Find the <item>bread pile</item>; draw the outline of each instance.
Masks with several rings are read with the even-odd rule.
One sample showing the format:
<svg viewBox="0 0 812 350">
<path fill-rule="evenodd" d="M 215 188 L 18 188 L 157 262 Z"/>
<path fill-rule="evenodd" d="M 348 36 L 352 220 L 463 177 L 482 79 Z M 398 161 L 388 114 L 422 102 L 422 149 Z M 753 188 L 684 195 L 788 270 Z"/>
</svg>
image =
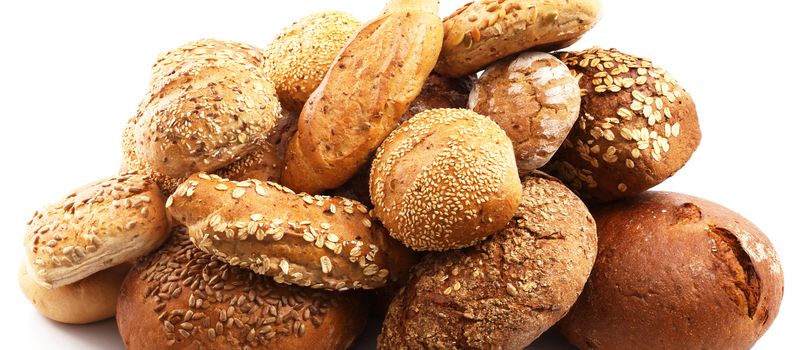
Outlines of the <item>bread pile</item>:
<svg viewBox="0 0 812 350">
<path fill-rule="evenodd" d="M 18 280 L 25 295 L 44 316 L 65 323 L 90 323 L 115 315 L 123 341 L 129 349 L 348 349 L 364 327 L 367 315 L 383 304 L 385 319 L 378 340 L 378 349 L 523 349 L 554 325 L 579 349 L 746 349 L 754 344 L 776 317 L 783 293 L 783 271 L 771 243 L 755 225 L 720 205 L 684 194 L 646 191 L 675 174 L 689 159 L 702 138 L 692 97 L 667 71 L 647 59 L 613 49 L 563 51 L 599 22 L 601 3 L 595 0 L 476 0 L 441 20 L 438 0 L 391 0 L 376 19 L 363 24 L 344 12 L 317 12 L 288 27 L 263 51 L 250 45 L 209 39 L 192 42 L 159 56 L 144 100 L 127 124 L 123 137 L 122 173 L 79 188 L 35 213 L 25 230 L 25 258 Z"/>
</svg>

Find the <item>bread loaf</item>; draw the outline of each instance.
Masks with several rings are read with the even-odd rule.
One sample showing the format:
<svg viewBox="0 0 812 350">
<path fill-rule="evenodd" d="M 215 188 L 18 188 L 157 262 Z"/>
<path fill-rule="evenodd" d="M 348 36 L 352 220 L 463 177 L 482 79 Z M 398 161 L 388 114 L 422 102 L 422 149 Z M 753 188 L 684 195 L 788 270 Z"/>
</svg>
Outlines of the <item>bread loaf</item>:
<svg viewBox="0 0 812 350">
<path fill-rule="evenodd" d="M 488 116 L 503 128 L 512 141 L 520 174 L 524 175 L 540 168 L 548 162 L 564 141 L 577 119 L 580 105 L 580 92 L 578 82 L 569 72 L 568 67 L 550 54 L 532 51 L 499 61 L 488 67 L 480 77 L 470 95 L 469 108 L 480 114 Z"/>
<path fill-rule="evenodd" d="M 569 46 L 595 25 L 599 19 L 601 10 L 601 1 L 597 0 L 477 0 L 465 5 L 444 20 L 445 35 L 442 52 L 436 68 L 437 72 L 450 76 L 459 77 L 475 73 L 495 61 L 532 48 L 542 51 L 551 51 Z"/>
<path fill-rule="evenodd" d="M 775 251 L 767 237 L 753 224 L 739 215 L 717 204 L 698 198 L 676 193 L 648 192 L 593 209 L 598 230 L 599 244 L 595 267 L 580 299 L 560 324 L 560 329 L 570 342 L 581 349 L 749 349 L 767 330 L 778 313 L 783 293 L 783 272 Z"/>
<path fill-rule="evenodd" d="M 488 118 L 464 109 L 436 109 L 421 113 L 403 124 L 388 137 L 378 150 L 372 165 L 370 192 L 376 215 L 393 237 L 415 250 L 448 250 L 472 245 L 504 227 L 513 215 L 518 205 L 521 194 L 521 187 L 510 140 L 499 126 Z"/>
<path fill-rule="evenodd" d="M 363 26 L 343 49 L 322 82 L 304 106 L 299 121 L 298 130 L 291 142 L 286 155 L 286 165 L 280 183 L 297 191 L 318 194 L 327 189 L 337 188 L 353 176 L 371 157 L 378 146 L 390 132 L 396 128 L 399 119 L 418 94 L 434 66 L 442 44 L 442 30 L 437 0 L 393 0 L 381 16 Z"/>
<path fill-rule="evenodd" d="M 412 269 L 412 277 L 390 305 L 378 343 L 378 349 L 523 349 L 566 314 L 571 305 L 575 302 L 589 275 L 597 249 L 595 224 L 585 205 L 559 182 L 538 172 L 525 177 L 521 203 L 517 212 L 506 229 L 494 235 L 483 243 L 465 249 L 439 253 L 430 253 Z"/>
</svg>

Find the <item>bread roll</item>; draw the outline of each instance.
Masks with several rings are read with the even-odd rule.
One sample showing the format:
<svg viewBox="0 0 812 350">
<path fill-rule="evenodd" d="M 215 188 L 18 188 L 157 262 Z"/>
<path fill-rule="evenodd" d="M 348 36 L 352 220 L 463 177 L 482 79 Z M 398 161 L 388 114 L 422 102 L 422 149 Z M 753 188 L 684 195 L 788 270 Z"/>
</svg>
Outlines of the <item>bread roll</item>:
<svg viewBox="0 0 812 350">
<path fill-rule="evenodd" d="M 253 46 L 237 42 L 212 39 L 203 39 L 187 43 L 179 47 L 161 54 L 153 65 L 150 86 L 160 85 L 164 79 L 170 79 L 183 71 L 191 64 L 199 64 L 209 62 L 215 64 L 222 64 L 223 62 L 234 63 L 245 66 L 260 67 L 263 57 L 261 50 Z"/>
<path fill-rule="evenodd" d="M 360 27 L 361 23 L 348 13 L 336 11 L 329 11 L 311 14 L 305 17 L 284 29 L 269 45 L 264 54 L 265 59 L 262 65 L 262 69 L 275 84 L 283 107 L 296 112 L 300 111 L 312 92 L 318 87 L 331 65 L 343 47 Z"/>
<path fill-rule="evenodd" d="M 577 119 L 580 105 L 580 92 L 578 82 L 569 72 L 568 67 L 551 55 L 541 52 L 531 51 L 500 61 L 488 67 L 477 82 L 470 95 L 469 108 L 492 119 L 504 129 L 512 141 L 519 173 L 523 175 L 540 168 L 548 162 L 564 141 Z"/>
<path fill-rule="evenodd" d="M 412 265 L 412 253 L 398 242 L 390 238 L 380 225 L 373 222 L 366 207 L 361 204 L 347 199 L 297 194 L 288 189 L 271 182 L 263 183 L 256 180 L 237 182 L 199 173 L 180 186 L 167 203 L 169 214 L 179 222 L 189 228 L 190 238 L 197 247 L 232 265 L 248 268 L 257 273 L 272 276 L 275 282 L 335 290 L 345 290 L 353 288 L 378 288 L 386 284 L 390 276 L 398 274 Z"/>
<path fill-rule="evenodd" d="M 523 349 L 566 314 L 571 305 L 575 302 L 588 277 L 595 258 L 597 247 L 595 224 L 585 205 L 561 183 L 538 172 L 525 177 L 521 205 L 507 228 L 482 243 L 470 248 L 440 253 L 431 253 L 412 269 L 412 277 L 390 305 L 378 343 L 378 349 Z"/>
<path fill-rule="evenodd" d="M 195 248 L 181 228 L 162 249 L 140 261 L 125 279 L 118 302 L 117 324 L 125 345 L 129 350 L 232 349 L 347 349 L 364 327 L 366 313 L 359 300 L 353 293 L 333 293 L 276 284 L 269 278 L 255 274 L 248 270 L 230 266 Z"/>
<path fill-rule="evenodd" d="M 46 288 L 36 283 L 28 273 L 24 262 L 20 266 L 18 276 L 18 282 L 23 293 L 35 308 L 46 318 L 59 322 L 71 324 L 87 324 L 115 316 L 117 298 L 121 284 L 132 264 L 128 262 L 123 264 L 98 272 L 74 283 L 52 289 Z"/>
<path fill-rule="evenodd" d="M 370 191 L 376 215 L 395 238 L 415 250 L 448 250 L 472 245 L 504 227 L 516 211 L 521 195 L 521 186 L 510 140 L 499 126 L 490 119 L 468 110 L 458 109 L 435 109 L 418 114 L 392 133 L 380 147 L 372 165 Z"/>
<path fill-rule="evenodd" d="M 26 226 L 24 243 L 27 256 L 26 262 L 31 279 L 46 288 L 55 288 L 76 282 L 95 273 L 134 259 L 155 249 L 166 239 L 168 230 L 163 197 L 158 188 L 143 175 L 123 174 L 80 187 L 63 199 L 36 212 Z"/>
<path fill-rule="evenodd" d="M 599 240 L 597 262 L 581 297 L 560 325 L 560 329 L 570 342 L 582 349 L 749 349 L 767 330 L 778 313 L 783 293 L 783 272 L 774 248 L 764 234 L 753 224 L 739 215 L 717 204 L 698 198 L 676 193 L 647 192 L 638 196 L 599 207 L 593 211 L 597 224 Z"/>
<path fill-rule="evenodd" d="M 472 75 L 461 78 L 451 78 L 432 73 L 426 81 L 420 93 L 412 102 L 406 112 L 398 121 L 402 123 L 410 119 L 416 115 L 427 110 L 445 108 L 466 108 L 469 95 L 476 79 L 476 75 Z"/>
<path fill-rule="evenodd" d="M 164 196 L 169 196 L 185 179 L 185 177 L 170 177 L 155 171 L 136 153 L 136 141 L 133 133 L 135 126 L 135 122 L 138 116 L 132 116 L 128 121 L 122 136 L 122 163 L 120 168 L 120 172 L 125 173 L 136 173 L 144 176 L 157 185 Z"/>
<path fill-rule="evenodd" d="M 443 75 L 458 77 L 474 73 L 502 58 L 533 48 L 543 51 L 557 50 L 571 45 L 598 22 L 601 10 L 601 0 L 478 0 L 465 5 L 444 20 L 445 36 L 442 51 L 436 70 Z"/>
<path fill-rule="evenodd" d="M 286 167 L 282 174 L 282 184 L 296 191 L 318 194 L 327 189 L 337 188 L 351 178 L 371 157 L 375 150 L 388 134 L 397 127 L 399 119 L 419 93 L 434 66 L 442 44 L 442 25 L 438 15 L 438 0 L 392 0 L 381 16 L 363 26 L 343 49 L 320 85 L 307 102 L 300 116 L 298 129 L 286 153 Z"/>
</svg>

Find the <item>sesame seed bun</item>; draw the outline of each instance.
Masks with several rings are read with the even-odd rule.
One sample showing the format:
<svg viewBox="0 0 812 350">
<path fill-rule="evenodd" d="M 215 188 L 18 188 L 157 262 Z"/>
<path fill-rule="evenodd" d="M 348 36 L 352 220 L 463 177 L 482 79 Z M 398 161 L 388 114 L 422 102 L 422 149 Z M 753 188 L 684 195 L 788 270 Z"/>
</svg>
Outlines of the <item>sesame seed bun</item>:
<svg viewBox="0 0 812 350">
<path fill-rule="evenodd" d="M 594 208 L 593 213 L 598 227 L 599 245 L 595 267 L 580 299 L 560 324 L 560 329 L 571 343 L 582 349 L 749 349 L 767 330 L 778 313 L 783 293 L 783 272 L 774 248 L 766 236 L 752 223 L 730 210 L 712 202 L 683 194 L 662 192 L 647 192 L 638 196 Z"/>
<path fill-rule="evenodd" d="M 524 178 L 522 199 L 516 214 L 506 228 L 482 243 L 465 249 L 439 253 L 430 253 L 412 269 L 411 278 L 390 305 L 378 342 L 378 349 L 523 349 L 565 315 L 580 293 L 588 277 L 596 255 L 597 243 L 595 224 L 586 207 L 577 196 L 556 180 L 539 173 L 534 173 Z"/>
<path fill-rule="evenodd" d="M 124 281 L 118 301 L 117 324 L 125 345 L 131 350 L 179 349 L 347 349 L 364 327 L 367 313 L 354 293 L 334 293 L 277 284 L 270 279 L 247 270 L 225 264 L 193 246 L 180 227 L 162 249 L 140 260 Z"/>
<path fill-rule="evenodd" d="M 562 144 L 578 118 L 578 113 L 580 106 L 580 89 L 577 81 L 569 72 L 567 66 L 553 56 L 543 52 L 531 51 L 498 62 L 488 67 L 477 82 L 470 95 L 469 108 L 492 119 L 504 129 L 512 141 L 516 157 L 517 166 L 521 175 L 527 174 L 545 165 Z"/>
<path fill-rule="evenodd" d="M 275 84 L 283 107 L 295 111 L 300 111 L 310 95 L 318 86 L 343 47 L 361 26 L 361 22 L 357 21 L 351 14 L 337 11 L 328 11 L 311 14 L 303 18 L 286 28 L 272 41 L 264 52 L 263 70 L 266 74 Z"/>
<path fill-rule="evenodd" d="M 71 284 L 51 289 L 46 288 L 36 283 L 29 275 L 24 262 L 20 266 L 18 276 L 18 283 L 23 293 L 30 302 L 44 317 L 59 322 L 73 324 L 86 324 L 109 318 L 115 315 L 117 300 L 121 284 L 133 264 L 128 262 L 99 272 Z"/>
<path fill-rule="evenodd" d="M 253 46 L 236 42 L 213 39 L 203 39 L 193 41 L 159 55 L 152 67 L 152 73 L 150 81 L 150 86 L 160 85 L 164 79 L 170 79 L 191 64 L 199 64 L 207 62 L 218 64 L 225 62 L 236 63 L 248 67 L 260 67 L 263 58 L 261 50 Z"/>
<path fill-rule="evenodd" d="M 580 84 L 582 99 L 579 119 L 561 148 L 544 169 L 562 180 L 588 203 L 601 203 L 643 192 L 669 178 L 687 162 L 699 144 L 701 136 L 695 105 L 691 97 L 670 74 L 648 60 L 617 51 L 594 48 L 585 51 L 560 53 L 559 57 L 568 65 Z"/>
<path fill-rule="evenodd" d="M 393 236 L 415 250 L 446 250 L 470 246 L 505 227 L 517 208 L 521 194 L 521 186 L 510 140 L 502 129 L 490 119 L 469 110 L 459 109 L 436 109 L 423 112 L 403 124 L 388 137 L 379 148 L 372 165 L 370 191 L 376 215 Z"/>
</svg>

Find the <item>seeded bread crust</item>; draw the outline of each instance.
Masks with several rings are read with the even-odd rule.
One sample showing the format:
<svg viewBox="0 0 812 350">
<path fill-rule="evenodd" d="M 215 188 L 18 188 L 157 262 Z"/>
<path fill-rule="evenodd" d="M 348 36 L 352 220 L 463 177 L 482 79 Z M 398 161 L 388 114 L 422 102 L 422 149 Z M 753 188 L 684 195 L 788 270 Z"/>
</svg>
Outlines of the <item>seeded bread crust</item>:
<svg viewBox="0 0 812 350">
<path fill-rule="evenodd" d="M 512 141 L 520 175 L 525 175 L 544 166 L 559 148 L 577 120 L 580 106 L 580 89 L 577 81 L 569 72 L 567 66 L 553 56 L 546 53 L 532 51 L 499 61 L 488 67 L 477 82 L 470 95 L 469 108 L 492 119 L 503 128 Z"/>
<path fill-rule="evenodd" d="M 542 51 L 551 51 L 567 47 L 576 41 L 598 22 L 601 10 L 601 1 L 597 0 L 478 0 L 465 5 L 444 20 L 445 35 L 442 52 L 436 68 L 437 72 L 448 76 L 459 77 L 475 73 L 495 61 L 532 48 Z"/>
<path fill-rule="evenodd" d="M 30 277 L 45 288 L 55 288 L 76 282 L 95 273 L 129 261 L 158 248 L 168 235 L 168 226 L 164 205 L 164 198 L 157 186 L 144 176 L 126 173 L 78 188 L 65 198 L 36 212 L 26 226 L 24 246 L 27 254 L 26 263 Z"/>
<path fill-rule="evenodd" d="M 116 304 L 122 282 L 133 264 L 128 262 L 96 273 L 90 276 L 71 284 L 52 289 L 45 288 L 35 282 L 28 273 L 24 262 L 20 265 L 18 276 L 18 283 L 23 293 L 31 303 L 44 317 L 59 322 L 71 324 L 86 324 L 106 319 L 114 316 L 116 311 Z"/>
<path fill-rule="evenodd" d="M 347 349 L 365 325 L 366 313 L 355 293 L 330 293 L 313 289 L 276 284 L 271 279 L 241 268 L 227 265 L 193 246 L 183 229 L 179 229 L 162 249 L 142 259 L 124 280 L 118 302 L 117 324 L 125 345 L 131 350 L 179 350 L 184 349 L 239 350 L 262 349 Z"/>
<path fill-rule="evenodd" d="M 567 188 L 556 180 L 540 173 L 533 173 L 525 178 L 522 202 L 508 227 L 481 244 L 461 250 L 429 254 L 412 269 L 410 280 L 390 305 L 378 343 L 378 349 L 523 349 L 566 314 L 571 305 L 575 302 L 588 277 L 596 255 L 597 243 L 595 224 L 585 205 Z"/>
<path fill-rule="evenodd" d="M 739 215 L 715 203 L 683 194 L 662 192 L 647 192 L 635 197 L 598 207 L 593 210 L 598 229 L 599 245 L 597 261 L 582 296 L 559 326 L 571 343 L 583 349 L 748 349 L 765 333 L 777 315 L 783 294 L 783 272 L 774 248 L 765 235 L 753 224 Z"/>
<path fill-rule="evenodd" d="M 162 80 L 171 78 L 191 64 L 199 64 L 207 62 L 218 64 L 225 62 L 233 62 L 246 67 L 260 67 L 263 59 L 262 51 L 254 46 L 236 42 L 213 39 L 202 39 L 188 43 L 159 55 L 152 67 L 152 73 L 149 86 L 154 86 L 163 84 Z"/>
<path fill-rule="evenodd" d="M 558 53 L 561 60 L 570 67 L 572 73 L 579 81 L 582 96 L 579 119 L 561 148 L 544 169 L 562 180 L 589 204 L 606 202 L 640 193 L 664 181 L 678 171 L 689 159 L 700 143 L 701 134 L 695 105 L 691 97 L 668 72 L 656 66 L 649 60 L 612 50 L 593 48 L 585 51 Z"/>
<path fill-rule="evenodd" d="M 193 176 L 178 188 L 167 202 L 169 214 L 180 223 L 189 227 L 190 238 L 197 247 L 228 263 L 270 276 L 277 282 L 334 290 L 379 288 L 386 284 L 390 275 L 395 276 L 412 265 L 412 253 L 387 235 L 386 231 L 369 216 L 367 208 L 357 202 L 343 198 L 296 194 L 290 190 L 272 182 L 264 183 L 256 180 L 236 182 L 200 173 Z"/>
<path fill-rule="evenodd" d="M 300 116 L 298 129 L 288 149 L 281 183 L 297 191 L 318 194 L 327 189 L 337 188 L 348 180 L 368 162 L 378 146 L 397 125 L 400 118 L 419 93 L 436 62 L 442 43 L 442 28 L 437 0 L 393 0 L 383 15 L 363 26 L 343 49 L 320 85 L 309 98 Z"/>
</svg>

